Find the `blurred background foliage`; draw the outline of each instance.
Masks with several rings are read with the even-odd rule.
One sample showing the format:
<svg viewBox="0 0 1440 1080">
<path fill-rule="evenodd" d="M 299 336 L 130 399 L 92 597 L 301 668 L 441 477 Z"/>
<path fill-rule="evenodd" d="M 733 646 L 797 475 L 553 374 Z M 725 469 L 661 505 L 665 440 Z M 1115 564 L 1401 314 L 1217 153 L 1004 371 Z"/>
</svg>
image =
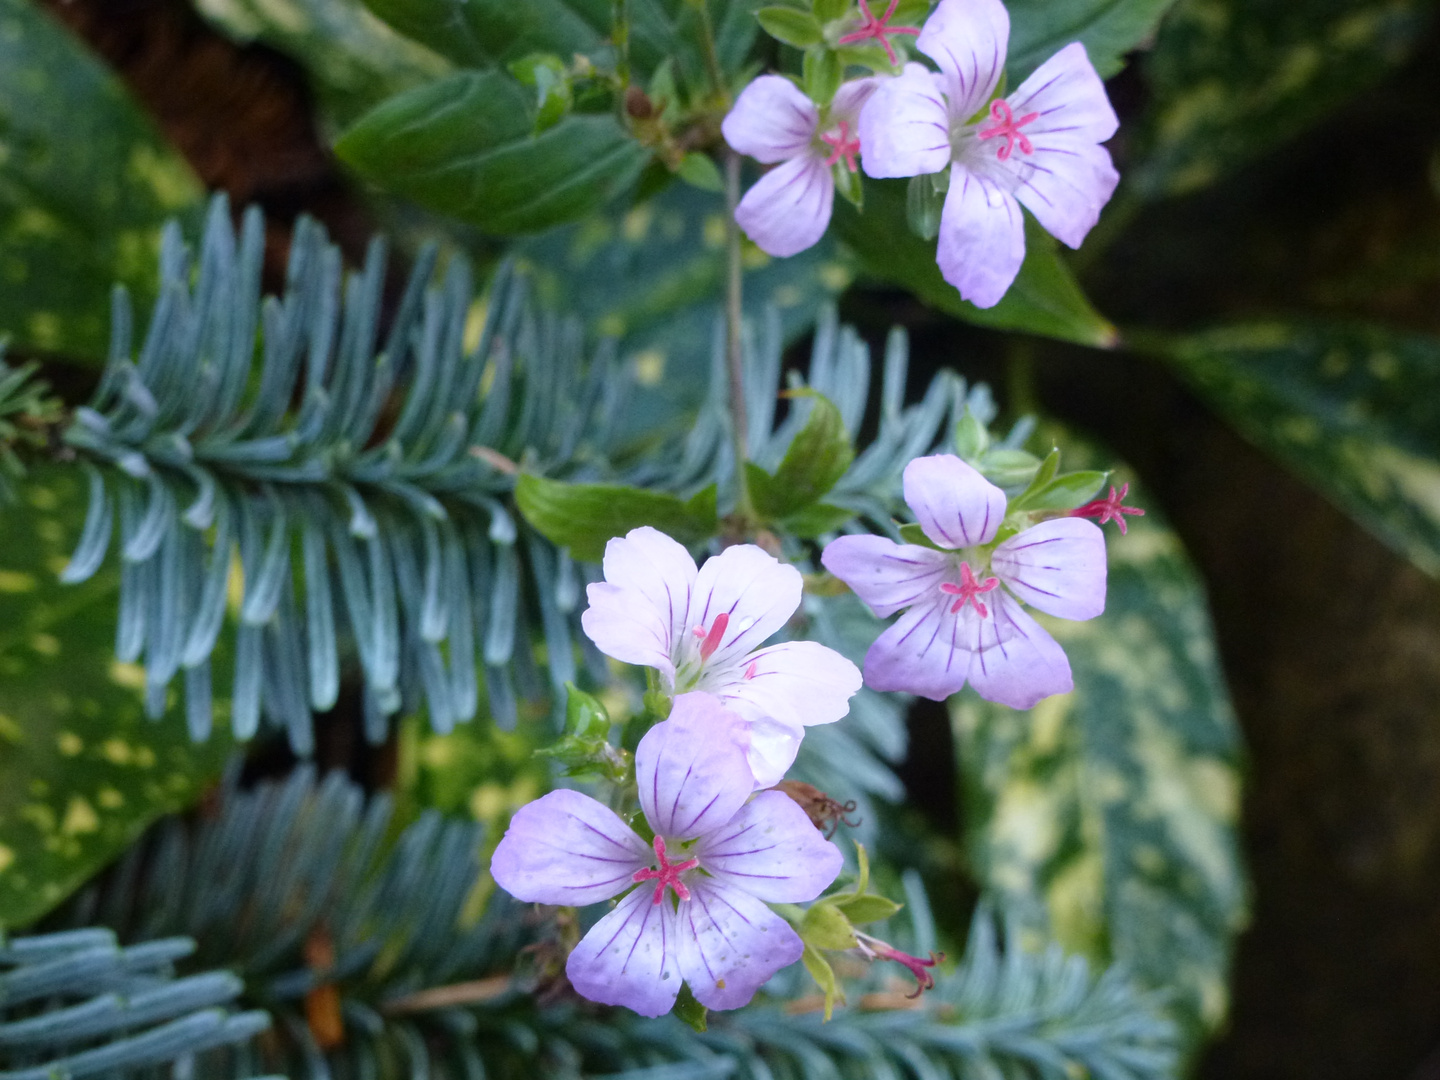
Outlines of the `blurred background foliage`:
<svg viewBox="0 0 1440 1080">
<path fill-rule="evenodd" d="M 778 987 L 794 1007 L 737 1014 L 703 1038 L 550 999 L 557 928 L 520 917 L 479 874 L 510 812 L 552 783 L 533 751 L 553 738 L 556 649 L 583 575 L 523 522 L 503 477 L 485 481 L 519 526 L 512 730 L 490 705 L 450 732 L 408 685 L 399 722 L 367 732 L 356 665 L 314 719 L 312 759 L 353 779 L 295 769 L 294 738 L 260 737 L 220 783 L 233 748 L 224 686 L 208 741 L 192 742 L 178 691 L 145 709 L 145 671 L 114 658 L 121 575 L 112 561 L 78 587 L 55 581 L 96 507 L 64 446 L 21 447 L 30 474 L 0 513 L 0 923 L 10 930 L 106 927 L 126 946 L 195 937 L 127 963 L 115 938 L 17 938 L 0 957 L 0 986 L 33 986 L 102 1017 L 118 1007 L 100 991 L 166 993 L 167 979 L 212 979 L 192 1017 L 159 1003 L 147 1021 L 190 1024 L 83 1067 L 162 1062 L 184 1053 L 216 1075 L 460 1075 L 809 1076 L 1050 1075 L 1346 1078 L 1440 1076 L 1440 726 L 1440 385 L 1440 41 L 1434 0 L 1015 0 L 1012 83 L 1066 41 L 1085 40 L 1120 112 L 1120 190 L 1083 250 L 1072 255 L 1032 235 L 1022 276 L 1001 306 L 977 312 L 941 283 L 929 247 L 905 230 L 904 185 L 867 182 L 864 214 L 842 207 L 827 241 L 790 261 L 745 251 L 757 399 L 793 367 L 842 406 L 845 443 L 922 452 L 948 441 L 967 404 L 1013 451 L 1064 448 L 1066 467 L 1116 468 L 1148 515 L 1111 541 L 1110 607 L 1099 621 L 1053 626 L 1075 664 L 1077 693 L 1016 714 L 963 694 L 945 708 L 866 696 L 845 723 L 808 739 L 800 774 L 864 806 L 859 836 L 877 847 L 877 876 L 910 905 L 897 934 L 964 960 L 920 1012 L 897 1012 L 881 976 L 833 1028 L 810 1027 L 803 981 Z M 91 400 L 107 352 L 114 281 L 131 292 L 139 341 L 158 291 L 162 221 L 173 216 L 198 245 L 207 189 L 264 209 L 255 267 L 266 292 L 283 293 L 299 214 L 318 219 L 352 269 L 377 229 L 391 236 L 376 308 L 391 326 L 425 240 L 474 265 L 476 290 L 449 296 L 469 348 L 499 308 L 485 286 L 507 258 L 541 309 L 576 318 L 587 358 L 609 337 L 628 389 L 602 455 L 552 461 L 548 476 L 626 481 L 686 498 L 728 475 L 715 409 L 716 302 L 724 274 L 722 197 L 658 167 L 609 112 L 580 109 L 533 137 L 527 93 L 499 61 L 604 48 L 609 2 L 552 0 L 521 17 L 489 0 L 0 0 L 0 327 L 71 408 Z M 707 76 L 685 0 L 634 1 L 636 81 L 696 100 Z M 0 1066 L 20 1070 L 71 1051 L 25 1013 L 40 996 L 5 991 Z M 816 599 L 802 612 L 806 631 L 859 658 L 874 623 L 852 605 Z M 725 77 L 739 79 L 756 40 L 750 2 L 709 0 Z M 898 508 L 892 468 L 876 466 L 833 494 L 877 527 Z M 797 408 L 751 441 L 772 469 L 808 413 Z M 234 939 L 214 928 L 248 903 L 251 921 Z M 582 654 L 569 666 L 598 688 L 605 669 Z M 638 689 L 615 682 L 606 701 L 620 715 Z M 236 630 L 225 630 L 214 653 L 229 670 Z M 202 880 L 229 858 L 234 878 Z"/>
</svg>

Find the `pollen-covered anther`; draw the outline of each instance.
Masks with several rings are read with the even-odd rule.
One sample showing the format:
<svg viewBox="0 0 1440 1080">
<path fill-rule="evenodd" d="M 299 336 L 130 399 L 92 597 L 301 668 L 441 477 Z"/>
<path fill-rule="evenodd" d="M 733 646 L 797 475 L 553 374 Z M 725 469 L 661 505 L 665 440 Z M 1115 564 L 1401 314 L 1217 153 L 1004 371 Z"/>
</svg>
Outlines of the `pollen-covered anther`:
<svg viewBox="0 0 1440 1080">
<path fill-rule="evenodd" d="M 672 863 L 668 860 L 664 838 L 657 835 L 654 839 L 653 846 L 660 868 L 649 868 L 636 871 L 631 879 L 637 883 L 649 880 L 656 880 L 653 904 L 658 905 L 662 902 L 665 888 L 672 888 L 680 900 L 687 901 L 691 898 L 690 890 L 680 879 L 680 874 L 699 865 L 699 859 L 694 857 L 679 863 Z"/>
<path fill-rule="evenodd" d="M 1008 103 L 1001 98 L 991 103 L 990 112 L 994 121 L 978 129 L 977 135 L 980 140 L 1003 137 L 1006 141 L 998 150 L 998 160 L 1008 161 L 1017 145 L 1024 155 L 1033 155 L 1034 147 L 1030 140 L 1020 129 L 1038 119 L 1041 114 L 1037 112 L 1029 113 L 1016 120 Z"/>
<path fill-rule="evenodd" d="M 978 614 L 983 618 L 988 617 L 988 608 L 978 597 L 999 587 L 999 578 L 989 577 L 982 582 L 976 578 L 967 563 L 962 562 L 960 567 L 961 575 L 961 584 L 945 582 L 940 585 L 941 592 L 951 595 L 956 595 L 957 599 L 950 609 L 952 613 L 959 613 L 967 603 L 973 604 Z"/>
<path fill-rule="evenodd" d="M 888 22 L 893 16 L 898 4 L 898 0 L 890 0 L 884 14 L 877 19 L 870 11 L 868 0 L 858 0 L 862 19 L 861 28 L 838 39 L 838 44 L 845 45 L 872 39 L 879 41 L 892 65 L 896 63 L 897 56 L 893 47 L 888 39 L 889 35 L 897 34 L 916 35 L 920 32 L 918 28 L 904 27 L 889 27 Z"/>
<path fill-rule="evenodd" d="M 833 152 L 825 159 L 824 165 L 831 166 L 843 160 L 850 172 L 857 172 L 856 155 L 860 152 L 861 146 L 858 135 L 852 132 L 847 121 L 841 119 L 837 133 L 822 135 L 822 142 L 831 147 Z"/>
</svg>

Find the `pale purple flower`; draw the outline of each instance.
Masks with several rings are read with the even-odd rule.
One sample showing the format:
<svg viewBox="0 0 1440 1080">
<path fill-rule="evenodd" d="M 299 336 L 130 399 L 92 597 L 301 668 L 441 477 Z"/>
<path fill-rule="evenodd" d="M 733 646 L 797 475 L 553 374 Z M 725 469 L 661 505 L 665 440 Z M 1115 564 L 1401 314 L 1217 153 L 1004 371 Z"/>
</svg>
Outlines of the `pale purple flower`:
<svg viewBox="0 0 1440 1080">
<path fill-rule="evenodd" d="M 736 209 L 735 219 L 754 243 L 771 256 L 787 257 L 809 248 L 822 237 L 832 214 L 835 186 L 832 167 L 842 163 L 853 173 L 856 169 L 856 155 L 862 149 L 857 127 L 861 108 L 878 83 L 872 76 L 842 84 L 828 109 L 822 110 L 788 79 L 768 74 L 755 79 L 742 92 L 721 127 L 729 147 L 766 164 L 781 163 L 750 188 Z"/>
<path fill-rule="evenodd" d="M 603 566 L 606 581 L 588 585 L 589 606 L 582 616 L 583 630 L 602 651 L 615 659 L 656 669 L 666 693 L 710 692 L 750 724 L 749 757 L 758 787 L 768 787 L 778 782 L 793 762 L 806 726 L 834 722 L 848 713 L 848 700 L 862 686 L 860 672 L 845 657 L 815 642 L 798 641 L 758 647 L 786 623 L 801 603 L 802 575 L 754 545 L 734 545 L 699 568 L 683 546 L 655 528 L 641 527 L 607 543 Z"/>
<path fill-rule="evenodd" d="M 1102 531 L 1089 521 L 1069 517 L 1043 521 L 993 544 L 1006 513 L 1005 493 L 956 456 L 937 455 L 914 459 L 904 471 L 904 494 L 925 535 L 943 551 L 919 545 L 903 545 L 879 536 L 844 536 L 829 544 L 821 557 L 825 567 L 848 585 L 881 618 L 908 609 L 870 648 L 865 659 L 865 683 L 880 691 L 906 691 L 939 701 L 960 690 L 967 680 L 981 697 L 1016 708 L 1029 708 L 1042 698 L 1074 688 L 1069 663 L 1059 644 L 1022 609 L 1021 601 L 1062 619 L 1087 620 L 1104 611 L 1106 584 L 1106 552 Z"/>
<path fill-rule="evenodd" d="M 593 904 L 632 890 L 586 934 L 567 960 L 567 974 L 576 991 L 594 1001 L 627 1007 L 645 1016 L 659 1016 L 673 1007 L 683 979 L 699 1002 L 715 1010 L 742 1007 L 772 974 L 800 958 L 804 946 L 797 933 L 765 904 L 812 901 L 837 877 L 843 863 L 838 847 L 823 838 L 799 805 L 780 791 L 765 791 L 749 799 L 754 785 L 744 749 L 746 726 L 709 694 L 691 693 L 676 698 L 670 719 L 655 726 L 640 740 L 635 759 L 639 801 L 656 839 L 649 845 L 611 810 L 582 793 L 558 789 L 518 810 L 491 861 L 491 872 L 497 884 L 521 901 L 574 906 Z"/>
<path fill-rule="evenodd" d="M 950 169 L 949 185 L 941 217 L 937 258 L 944 278 L 979 308 L 994 306 L 1016 277 L 1025 255 L 1022 202 L 1046 230 L 1074 249 L 1079 247 L 1119 182 L 1109 154 L 1100 144 L 1114 135 L 1119 123 L 1082 43 L 1073 43 L 1058 51 L 1007 97 L 990 102 L 1004 69 L 1009 32 L 1009 17 L 1001 0 L 942 0 L 923 27 L 916 47 L 939 65 L 939 75 L 914 62 L 878 88 L 863 110 L 859 126 L 865 173 L 876 178 L 922 176 Z"/>
</svg>

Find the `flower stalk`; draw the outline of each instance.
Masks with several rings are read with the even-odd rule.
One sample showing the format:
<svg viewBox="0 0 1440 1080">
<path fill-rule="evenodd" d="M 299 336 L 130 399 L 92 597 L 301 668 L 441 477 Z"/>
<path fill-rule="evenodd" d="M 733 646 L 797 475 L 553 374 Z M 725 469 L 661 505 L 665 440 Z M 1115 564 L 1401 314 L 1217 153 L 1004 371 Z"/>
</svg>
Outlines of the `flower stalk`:
<svg viewBox="0 0 1440 1080">
<path fill-rule="evenodd" d="M 743 351 L 743 273 L 741 259 L 741 236 L 735 213 L 740 200 L 740 156 L 733 149 L 725 151 L 726 243 L 727 272 L 726 276 L 725 335 L 732 441 L 735 463 L 736 502 L 735 511 L 746 531 L 755 517 L 746 472 L 748 437 L 748 420 L 744 394 Z"/>
</svg>

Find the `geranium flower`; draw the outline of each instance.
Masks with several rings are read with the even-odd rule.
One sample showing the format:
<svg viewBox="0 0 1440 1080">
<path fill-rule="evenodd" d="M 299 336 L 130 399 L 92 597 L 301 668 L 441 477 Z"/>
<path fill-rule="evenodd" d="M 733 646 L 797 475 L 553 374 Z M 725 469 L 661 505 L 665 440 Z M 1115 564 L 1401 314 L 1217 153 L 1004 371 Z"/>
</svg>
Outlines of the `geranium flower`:
<svg viewBox="0 0 1440 1080">
<path fill-rule="evenodd" d="M 750 799 L 754 781 L 746 760 L 744 723 L 709 694 L 691 693 L 676 698 L 670 720 L 657 724 L 640 741 L 635 758 L 639 801 L 655 839 L 649 845 L 606 806 L 576 791 L 556 790 L 518 810 L 493 857 L 490 870 L 498 885 L 522 901 L 575 906 L 593 904 L 632 890 L 588 932 L 569 957 L 566 970 L 573 987 L 585 997 L 654 1017 L 671 1010 L 683 979 L 699 1002 L 713 1009 L 733 1009 L 748 1003 L 756 990 L 777 971 L 800 958 L 804 945 L 795 931 L 765 905 L 813 900 L 836 878 L 843 864 L 839 848 L 823 838 L 802 809 L 785 793 L 767 790 Z"/>
<path fill-rule="evenodd" d="M 805 726 L 833 722 L 848 713 L 848 700 L 862 686 L 860 672 L 845 657 L 817 643 L 801 641 L 758 647 L 784 625 L 799 606 L 802 592 L 801 574 L 753 545 L 734 545 L 698 568 L 684 546 L 652 527 L 642 527 L 607 543 L 603 565 L 606 582 L 588 585 L 589 608 L 582 615 L 583 630 L 602 651 L 616 659 L 657 669 L 666 693 L 683 694 L 696 689 L 712 693 L 751 724 L 749 758 L 758 786 L 769 787 L 780 780 L 795 758 Z"/>
<path fill-rule="evenodd" d="M 904 471 L 904 495 L 925 534 L 939 548 L 899 544 L 879 536 L 845 536 L 830 543 L 821 556 L 824 566 L 848 585 L 881 618 L 908 609 L 867 651 L 864 681 L 876 690 L 909 692 L 941 701 L 969 682 L 981 697 L 1016 708 L 1028 708 L 1045 697 L 1073 689 L 1071 670 L 1061 646 L 1022 609 L 1021 601 L 1062 619 L 1087 620 L 1104 611 L 1107 557 L 1102 531 L 1089 521 L 1069 517 L 1043 521 L 991 546 L 1006 515 L 1005 493 L 954 455 L 938 455 L 914 459 Z"/>
<path fill-rule="evenodd" d="M 1001 0 L 942 0 L 922 29 L 916 46 L 941 68 L 938 75 L 914 62 L 878 88 L 861 113 L 860 126 L 864 172 L 876 178 L 922 176 L 950 169 L 949 185 L 941 217 L 937 257 L 944 278 L 979 308 L 994 306 L 1016 277 L 1025 255 L 1022 202 L 1046 230 L 1071 247 L 1078 248 L 1119 182 L 1109 154 L 1100 144 L 1115 134 L 1119 123 L 1082 44 L 1074 42 L 1056 53 L 1007 97 L 990 102 L 1004 69 L 1009 32 L 1009 17 Z"/>
<path fill-rule="evenodd" d="M 746 87 L 723 122 L 721 131 L 731 148 L 766 164 L 783 163 L 763 176 L 746 194 L 736 209 L 735 220 L 757 246 L 774 257 L 789 257 L 815 244 L 824 233 L 832 216 L 835 186 L 832 167 L 842 162 L 852 173 L 857 169 L 856 156 L 862 147 L 857 128 L 860 110 L 877 85 L 875 77 L 853 80 L 840 87 L 828 109 L 823 111 L 790 81 L 777 75 L 759 76 Z"/>
</svg>

